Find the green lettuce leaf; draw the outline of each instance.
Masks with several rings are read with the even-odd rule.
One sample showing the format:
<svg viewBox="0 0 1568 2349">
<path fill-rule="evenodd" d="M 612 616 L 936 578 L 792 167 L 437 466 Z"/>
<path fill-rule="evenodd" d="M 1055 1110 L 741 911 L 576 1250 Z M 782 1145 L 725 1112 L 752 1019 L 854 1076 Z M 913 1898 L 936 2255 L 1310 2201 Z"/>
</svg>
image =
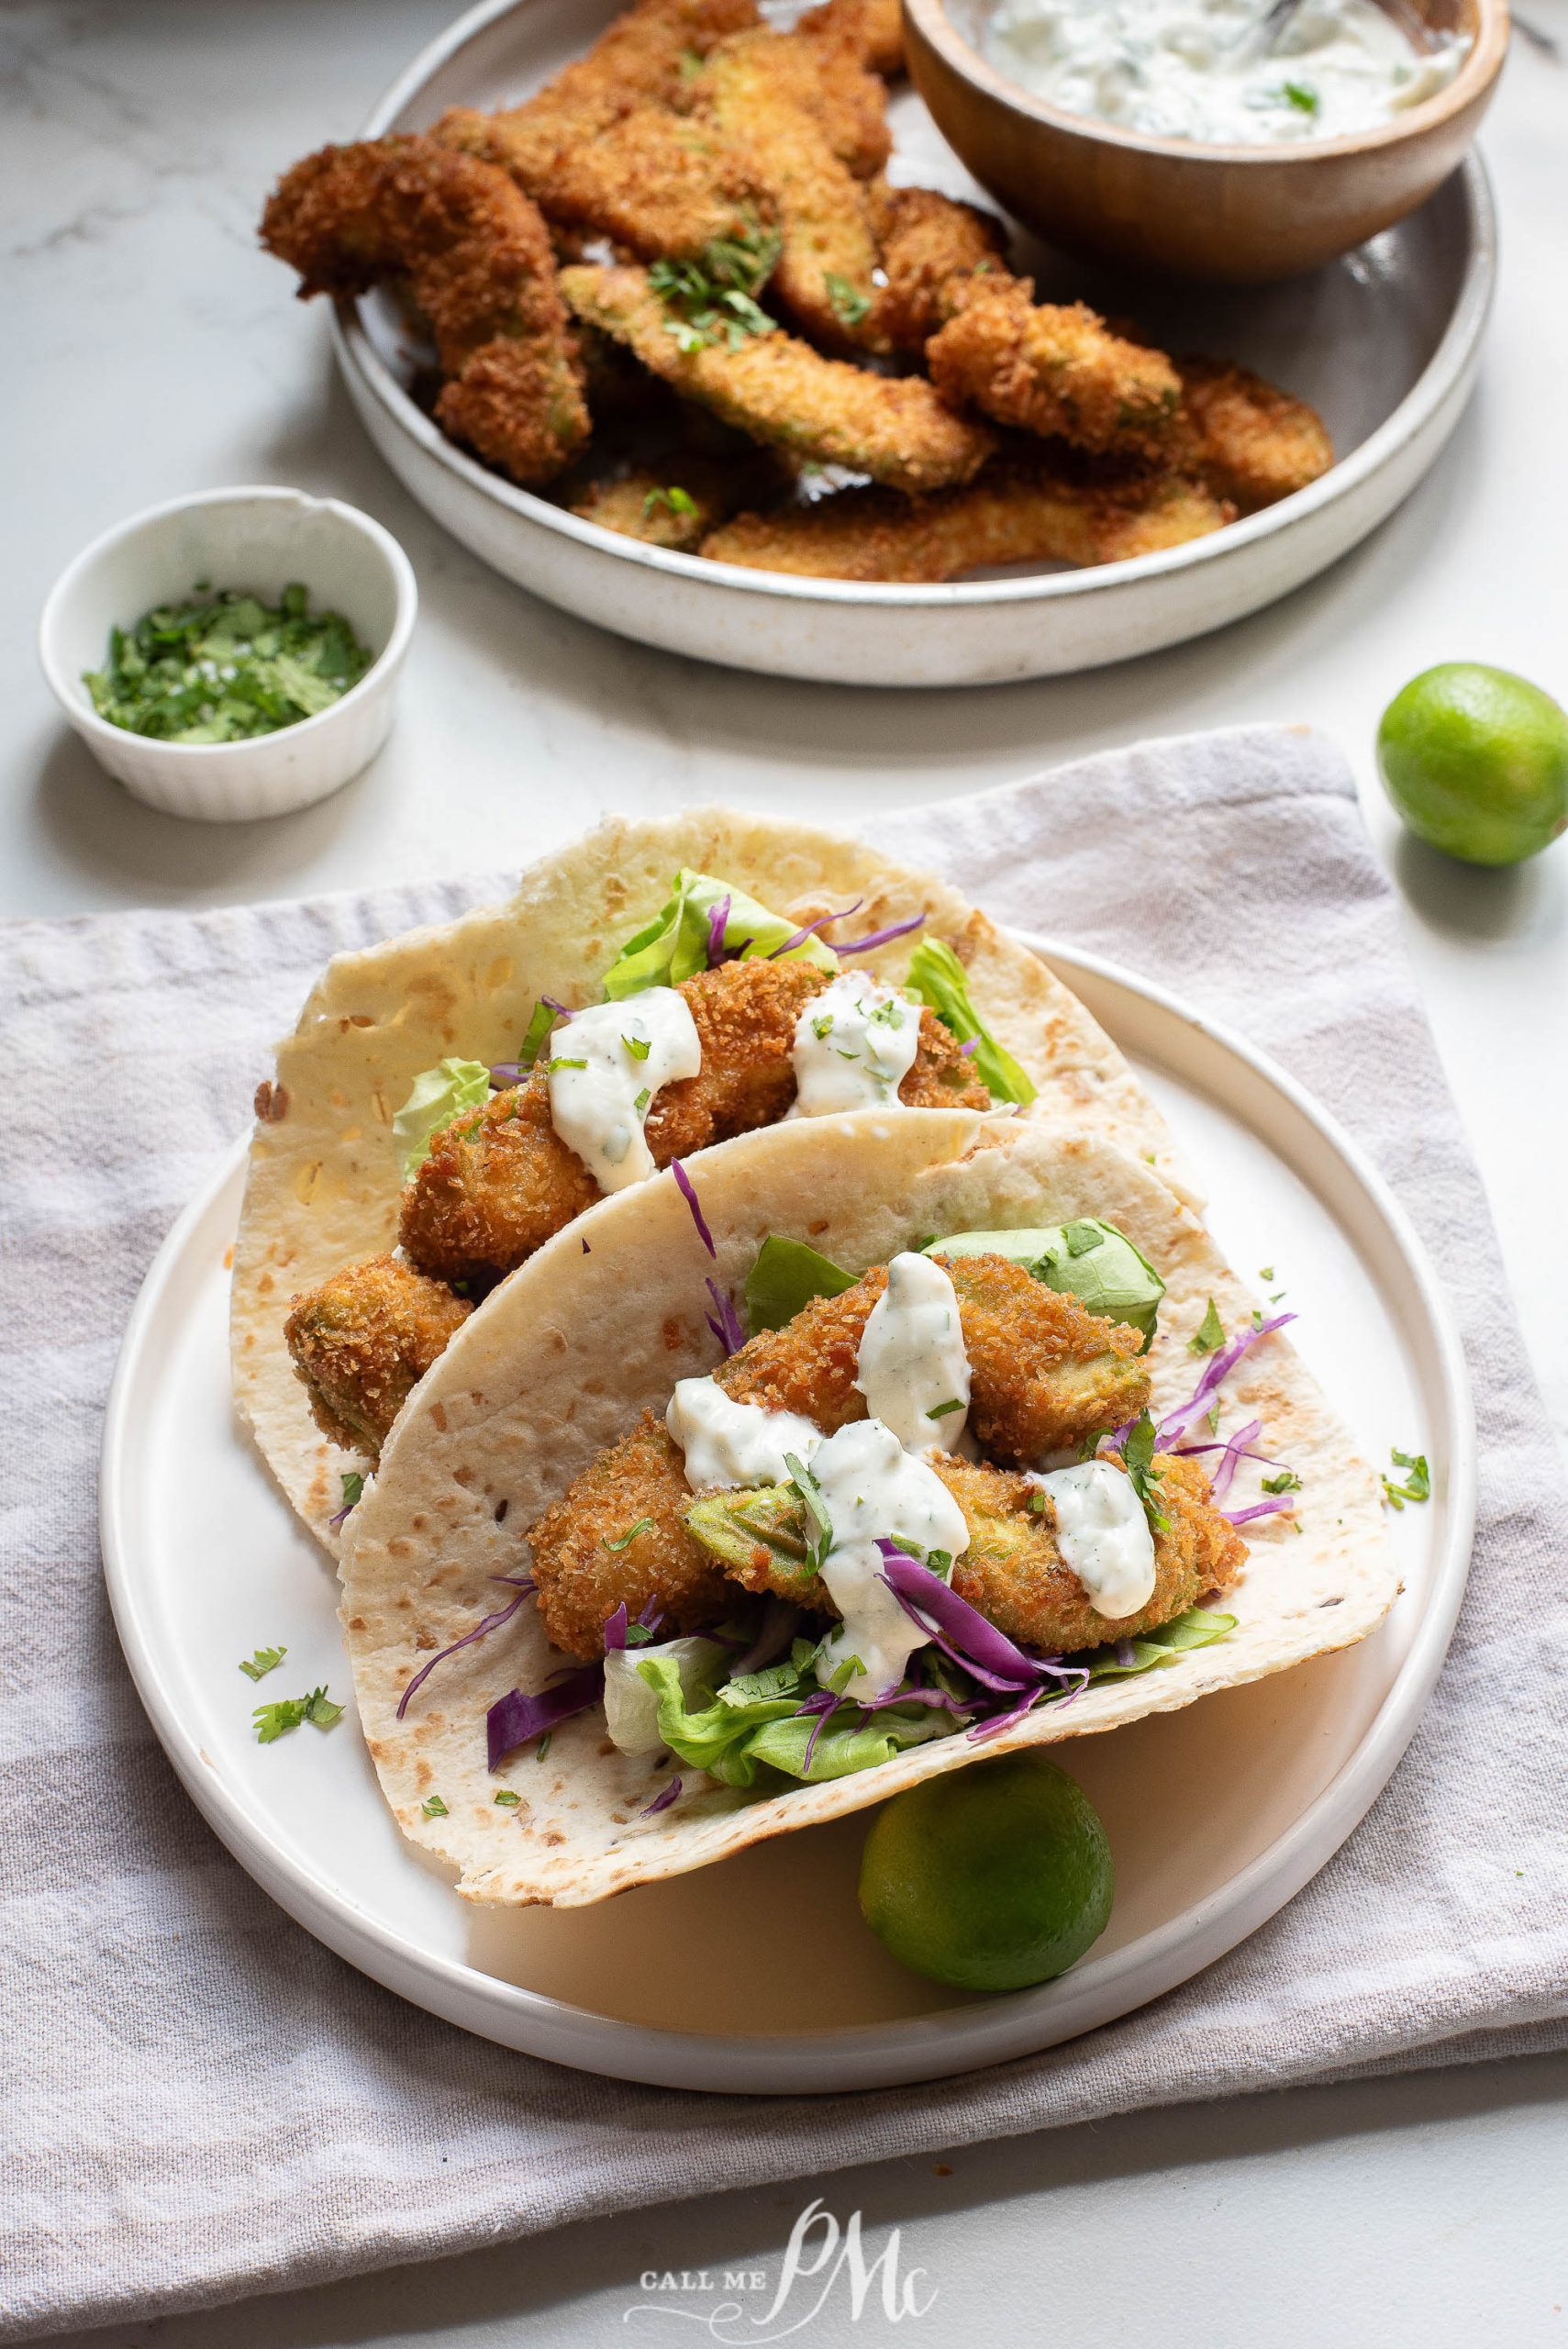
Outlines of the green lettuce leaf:
<svg viewBox="0 0 1568 2349">
<path fill-rule="evenodd" d="M 793 936 L 800 924 L 774 913 L 723 880 L 683 869 L 676 874 L 672 896 L 652 921 L 627 942 L 604 978 L 606 1000 L 618 1000 L 654 985 L 674 985 L 708 967 L 707 941 L 712 908 L 728 895 L 731 901 L 722 942 L 732 952 L 746 946 L 746 960 L 767 956 Z M 814 936 L 790 952 L 826 971 L 837 972 L 838 957 Z"/>
<path fill-rule="evenodd" d="M 1049 1288 L 1076 1296 L 1090 1312 L 1140 1330 L 1147 1348 L 1153 1337 L 1166 1285 L 1140 1250 L 1113 1225 L 1097 1219 L 1081 1219 L 1065 1226 L 968 1232 L 928 1242 L 923 1253 L 953 1256 L 995 1253 L 1020 1264 Z"/>
<path fill-rule="evenodd" d="M 816 1297 L 840 1295 L 854 1285 L 856 1275 L 848 1273 L 805 1242 L 771 1233 L 761 1247 L 744 1287 L 750 1334 L 783 1328 Z"/>
<path fill-rule="evenodd" d="M 482 1108 L 490 1098 L 489 1070 L 484 1063 L 450 1057 L 417 1075 L 407 1098 L 393 1119 L 393 1133 L 403 1182 L 406 1183 L 427 1157 L 433 1135 L 464 1109 Z"/>
<path fill-rule="evenodd" d="M 905 1748 L 945 1733 L 951 1724 L 947 1714 L 925 1707 L 892 1708 L 862 1718 L 851 1706 L 827 1720 L 812 1745 L 819 1717 L 798 1713 L 802 1678 L 790 1665 L 750 1676 L 758 1684 L 795 1677 L 793 1693 L 745 1698 L 737 1687 L 706 1707 L 689 1704 L 674 1664 L 660 1656 L 640 1658 L 637 1668 L 659 1697 L 659 1735 L 678 1759 L 736 1787 L 751 1787 L 764 1768 L 815 1784 L 882 1764 Z"/>
<path fill-rule="evenodd" d="M 961 1043 L 981 1039 L 972 1057 L 974 1067 L 995 1098 L 1027 1106 L 1036 1097 L 1037 1089 L 1018 1062 L 991 1036 L 974 1008 L 963 967 L 951 948 L 939 940 L 926 939 L 914 950 L 904 984 L 906 989 L 932 1009 Z"/>
<path fill-rule="evenodd" d="M 1088 1668 L 1090 1682 L 1125 1678 L 1174 1664 L 1185 1653 L 1219 1642 L 1237 1627 L 1237 1617 L 1194 1609 L 1171 1621 L 1131 1640 L 1132 1661 L 1120 1661 L 1120 1642 L 1113 1642 L 1068 1659 L 1070 1663 Z"/>
</svg>

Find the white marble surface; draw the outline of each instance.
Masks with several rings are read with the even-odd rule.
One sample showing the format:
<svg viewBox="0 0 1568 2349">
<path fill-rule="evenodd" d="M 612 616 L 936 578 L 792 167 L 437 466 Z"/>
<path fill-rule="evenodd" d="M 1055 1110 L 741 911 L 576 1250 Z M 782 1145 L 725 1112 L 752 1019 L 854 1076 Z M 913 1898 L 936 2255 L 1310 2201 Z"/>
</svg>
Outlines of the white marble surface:
<svg viewBox="0 0 1568 2349">
<path fill-rule="evenodd" d="M 1462 872 L 1400 839 L 1374 782 L 1369 747 L 1378 710 L 1411 672 L 1446 656 L 1498 660 L 1568 697 L 1561 548 L 1568 541 L 1568 483 L 1558 429 L 1568 365 L 1568 67 L 1518 40 L 1485 139 L 1505 229 L 1503 286 L 1479 395 L 1433 476 L 1387 528 L 1319 582 L 1229 633 L 1114 672 L 978 693 L 891 696 L 751 680 L 642 651 L 553 612 L 494 577 L 424 520 L 367 450 L 328 368 L 323 317 L 289 301 L 284 273 L 254 249 L 254 217 L 275 170 L 326 138 L 350 136 L 379 88 L 451 12 L 433 0 L 8 0 L 0 10 L 0 184 L 8 336 L 0 916 L 223 902 L 516 862 L 611 807 L 661 809 L 715 796 L 827 820 L 1004 780 L 1097 746 L 1238 718 L 1307 717 L 1339 735 L 1359 772 L 1373 836 L 1401 891 L 1408 943 L 1493 1200 L 1528 1337 L 1559 1428 L 1568 1427 L 1568 1259 L 1559 1245 L 1568 1060 L 1568 843 L 1512 875 Z M 827 2188 L 841 2219 L 859 2204 L 874 2243 L 901 2221 L 904 2269 L 924 2266 L 939 2298 L 898 2336 L 932 2344 L 968 2341 L 978 2312 L 995 2337 L 1192 2345 L 1489 2339 L 1527 2345 L 1561 2337 L 1568 2282 L 1558 2189 L 1568 2132 L 1568 2059 L 1539 2059 L 1160 2115 L 1029 2141 L 857 2174 Z M 398 730 L 376 766 L 336 799 L 295 818 L 234 829 L 180 825 L 123 798 L 59 722 L 33 664 L 33 621 L 49 582 L 82 542 L 120 515 L 189 486 L 272 480 L 347 495 L 392 527 L 415 560 L 425 601 Z M 524 2344 L 622 2340 L 644 2266 L 775 2266 L 809 2185 L 599 2222 L 454 2264 L 102 2336 L 118 2349 L 228 2343 Z M 890 2333 L 874 2302 L 858 2321 L 840 2290 L 806 2330 L 823 2344 Z M 1568 48 L 1568 0 L 1525 0 L 1531 24 Z M 688 2337 L 692 2322 L 645 2316 L 653 2336 Z"/>
</svg>

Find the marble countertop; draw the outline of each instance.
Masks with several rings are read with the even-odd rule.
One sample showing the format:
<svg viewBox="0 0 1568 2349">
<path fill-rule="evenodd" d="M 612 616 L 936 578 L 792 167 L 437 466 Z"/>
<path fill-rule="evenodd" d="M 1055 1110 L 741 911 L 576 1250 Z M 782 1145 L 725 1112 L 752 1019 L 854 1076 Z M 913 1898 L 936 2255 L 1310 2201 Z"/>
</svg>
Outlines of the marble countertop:
<svg viewBox="0 0 1568 2349">
<path fill-rule="evenodd" d="M 1451 866 L 1399 835 L 1374 778 L 1370 748 L 1379 709 L 1410 674 L 1443 657 L 1498 661 L 1568 697 L 1561 549 L 1568 540 L 1568 470 L 1552 462 L 1568 360 L 1567 0 L 1525 0 L 1533 38 L 1518 39 L 1485 139 L 1504 227 L 1502 286 L 1478 393 L 1437 469 L 1392 521 L 1322 578 L 1252 620 L 1174 651 L 1085 676 L 977 691 L 893 696 L 753 679 L 640 650 L 540 605 L 487 571 L 415 508 L 367 446 L 330 367 L 322 312 L 295 304 L 253 240 L 259 200 L 282 163 L 328 139 L 351 137 L 381 87 L 453 13 L 448 0 L 9 0 L 0 13 L 0 164 L 9 322 L 8 446 L 0 917 L 231 902 L 518 862 L 610 809 L 663 810 L 714 796 L 826 822 L 984 785 L 1137 737 L 1252 718 L 1310 719 L 1344 743 L 1402 903 L 1407 943 L 1490 1193 L 1529 1342 L 1559 1430 L 1568 1429 L 1568 1254 L 1555 1245 L 1568 1119 L 1568 842 L 1518 872 L 1488 874 Z M 860 2204 L 869 2231 L 901 2222 L 905 2269 L 924 2265 L 940 2298 L 906 2337 L 931 2344 L 966 2340 L 975 2307 L 1026 2339 L 1048 2279 L 1053 2320 L 1082 2342 L 1361 2343 L 1370 2318 L 1392 2344 L 1489 2332 L 1513 2344 L 1557 2338 L 1568 2281 L 1543 2183 L 1562 2160 L 1568 2060 L 1553 2057 L 1182 2111 L 846 2176 L 827 2189 L 841 2217 Z M 159 817 L 121 795 L 58 720 L 33 659 L 37 607 L 64 562 L 109 521 L 191 486 L 272 480 L 347 496 L 392 528 L 417 569 L 424 605 L 394 740 L 366 775 L 321 807 L 262 826 L 210 829 Z M 809 2188 L 606 2221 L 448 2266 L 102 2336 L 118 2349 L 224 2342 L 524 2343 L 621 2339 L 640 2269 L 775 2256 Z M 881 2336 L 835 2302 L 810 2327 L 821 2343 Z"/>
</svg>

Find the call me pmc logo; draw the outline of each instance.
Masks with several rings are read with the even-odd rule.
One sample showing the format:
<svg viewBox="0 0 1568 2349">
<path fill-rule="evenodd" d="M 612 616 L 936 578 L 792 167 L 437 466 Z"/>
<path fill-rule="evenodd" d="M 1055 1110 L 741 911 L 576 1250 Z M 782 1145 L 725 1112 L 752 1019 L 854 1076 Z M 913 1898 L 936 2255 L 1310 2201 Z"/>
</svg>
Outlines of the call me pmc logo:
<svg viewBox="0 0 1568 2349">
<path fill-rule="evenodd" d="M 938 2294 L 922 2269 L 901 2270 L 901 2230 L 894 2227 L 881 2251 L 868 2260 L 858 2209 L 843 2226 L 816 2198 L 795 2222 L 767 2307 L 760 2308 L 730 2296 L 740 2292 L 754 2303 L 769 2289 L 766 2269 L 647 2270 L 638 2280 L 645 2298 L 624 2311 L 624 2321 L 648 2315 L 676 2317 L 704 2326 L 715 2342 L 728 2344 L 772 2343 L 805 2330 L 837 2293 L 856 2321 L 868 2311 L 894 2323 L 928 2314 Z M 714 2293 L 727 2296 L 706 2308 L 682 2307 L 679 2299 Z"/>
</svg>

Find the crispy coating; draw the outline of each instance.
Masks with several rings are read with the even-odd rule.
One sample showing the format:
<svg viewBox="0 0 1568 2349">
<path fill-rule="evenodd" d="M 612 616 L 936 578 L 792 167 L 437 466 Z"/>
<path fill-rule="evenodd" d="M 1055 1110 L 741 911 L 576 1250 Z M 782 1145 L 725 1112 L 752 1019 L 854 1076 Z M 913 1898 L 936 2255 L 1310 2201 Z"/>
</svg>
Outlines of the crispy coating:
<svg viewBox="0 0 1568 2349">
<path fill-rule="evenodd" d="M 720 1619 L 734 1604 L 734 1588 L 715 1559 L 695 1542 L 685 1528 L 684 1513 L 690 1497 L 680 1453 L 651 1410 L 619 1443 L 593 1462 L 531 1529 L 528 1537 L 540 1614 L 550 1642 L 564 1653 L 588 1661 L 604 1653 L 604 1623 L 623 1600 L 633 1619 L 656 1597 L 668 1618 L 661 1636 L 692 1632 Z M 608 1548 L 639 1524 L 642 1529 L 622 1548 Z"/>
<path fill-rule="evenodd" d="M 481 142 L 480 152 L 503 151 L 506 166 L 525 192 L 537 198 L 552 184 L 563 162 L 637 108 L 672 103 L 694 58 L 703 57 L 717 41 L 758 23 L 754 0 L 641 0 L 639 4 L 614 20 L 590 50 L 523 105 L 486 118 L 469 109 L 451 109 L 435 127 L 434 137 L 460 148 Z"/>
<path fill-rule="evenodd" d="M 644 270 L 579 266 L 561 273 L 560 286 L 574 315 L 628 346 L 647 368 L 754 439 L 826 463 L 839 463 L 913 493 L 970 480 L 995 445 L 989 430 L 952 413 L 929 384 L 919 378 L 886 379 L 824 356 L 784 332 L 746 336 L 735 349 L 718 342 L 683 351 Z"/>
<path fill-rule="evenodd" d="M 962 285 L 973 275 L 1006 275 L 1007 234 L 1000 222 L 985 213 L 932 190 L 890 186 L 879 180 L 869 191 L 886 283 L 876 297 L 875 327 L 889 347 L 917 352 L 958 308 Z"/>
<path fill-rule="evenodd" d="M 1035 305 L 1029 282 L 986 272 L 958 280 L 951 294 L 962 305 L 925 347 L 932 384 L 954 406 L 969 400 L 995 421 L 1040 435 L 1057 435 L 1087 451 L 1158 460 L 1170 443 L 1181 402 L 1181 380 L 1164 354 L 1116 336 L 1086 305 Z"/>
<path fill-rule="evenodd" d="M 547 232 L 539 212 L 503 171 L 411 136 L 322 150 L 286 173 L 266 206 L 261 230 L 263 246 L 299 271 L 301 295 L 351 295 L 386 279 L 406 280 L 417 308 L 430 323 L 445 379 L 435 411 L 443 428 L 521 483 L 543 482 L 563 470 L 587 438 L 589 425 Z"/>
<path fill-rule="evenodd" d="M 847 47 L 761 30 L 719 44 L 688 84 L 682 101 L 740 150 L 769 195 L 782 245 L 769 291 L 814 340 L 832 350 L 858 343 L 876 302 L 877 240 L 862 178 L 881 167 L 888 150 L 882 83 L 857 65 Z"/>
<path fill-rule="evenodd" d="M 346 1268 L 324 1284 L 294 1298 L 284 1334 L 296 1375 L 306 1386 L 315 1422 L 332 1442 L 374 1459 L 404 1401 L 473 1309 L 471 1302 L 387 1254 Z"/>
<path fill-rule="evenodd" d="M 1242 367 L 1197 359 L 1178 362 L 1184 396 L 1184 426 L 1191 433 L 1193 453 L 1183 461 L 1219 495 L 1246 513 L 1277 501 L 1321 476 L 1335 462 L 1331 439 L 1313 408 Z"/>
<path fill-rule="evenodd" d="M 1158 1502 L 1166 1528 L 1154 1530 L 1156 1584 L 1147 1606 L 1131 1618 L 1107 1619 L 1095 1610 L 1079 1578 L 1063 1562 L 1057 1543 L 1054 1506 L 1029 1481 L 1020 1473 L 939 1453 L 930 1464 L 963 1510 L 970 1543 L 952 1566 L 951 1588 L 1008 1636 L 1031 1648 L 1069 1654 L 1153 1630 L 1235 1582 L 1246 1562 L 1246 1543 L 1212 1504 L 1207 1479 L 1195 1460 L 1157 1453 Z M 728 1568 L 734 1580 L 755 1593 L 773 1592 L 824 1615 L 837 1613 L 826 1586 L 788 1539 L 793 1502 L 786 1486 L 747 1497 L 760 1521 L 781 1525 L 787 1539 L 773 1548 L 762 1539 L 736 1547 Z"/>
<path fill-rule="evenodd" d="M 592 483 L 572 502 L 571 510 L 582 518 L 645 543 L 693 552 L 708 534 L 753 498 L 781 492 L 787 484 L 782 465 L 775 467 L 768 451 L 751 449 L 744 458 L 721 461 L 676 452 L 660 466 L 636 466 L 617 478 Z"/>
<path fill-rule="evenodd" d="M 995 462 L 969 486 L 913 499 L 881 488 L 846 490 L 806 507 L 739 515 L 704 539 L 699 550 L 707 559 L 800 575 L 906 582 L 941 582 L 980 566 L 1050 559 L 1087 565 L 1119 561 L 1185 542 L 1223 527 L 1235 514 L 1205 486 L 1176 474 L 1135 473 L 1116 484 L 1075 480 L 1066 467 L 1042 460 Z"/>
<path fill-rule="evenodd" d="M 483 1110 L 467 1112 L 435 1134 L 426 1158 L 404 1191 L 400 1212 L 400 1241 L 408 1259 L 424 1272 L 444 1280 L 493 1281 L 514 1269 L 600 1197 L 597 1184 L 551 1124 L 547 1082 L 538 1073 L 526 1083 L 495 1094 Z"/>
<path fill-rule="evenodd" d="M 798 19 L 795 30 L 805 39 L 845 43 L 857 61 L 886 80 L 903 70 L 904 51 L 901 0 L 822 0 L 822 5 L 811 8 Z"/>
<path fill-rule="evenodd" d="M 736 147 L 702 122 L 685 120 L 661 107 L 644 106 L 563 150 L 546 177 L 534 176 L 533 193 L 548 220 L 565 231 L 607 238 L 643 260 L 695 258 L 714 240 L 752 237 L 773 215 L 762 178 Z M 456 112 L 442 119 L 441 135 L 448 143 L 484 156 L 524 183 L 529 173 L 513 166 L 517 133 L 512 117 Z"/>
<path fill-rule="evenodd" d="M 1035 1463 L 1058 1451 L 1079 1449 L 1089 1435 L 1124 1425 L 1148 1406 L 1150 1386 L 1140 1331 L 1090 1313 L 1074 1296 L 1048 1289 L 1019 1264 L 991 1254 L 942 1260 L 957 1296 L 973 1383 L 968 1426 L 989 1457 L 1016 1464 Z"/>
<path fill-rule="evenodd" d="M 668 1084 L 655 1096 L 644 1128 L 649 1148 L 659 1167 L 711 1144 L 777 1121 L 795 1099 L 795 1085 L 792 1054 L 795 1028 L 802 1007 L 827 984 L 826 974 L 807 962 L 756 959 L 728 963 L 684 981 L 678 989 L 692 1013 L 701 1048 L 702 1064 L 697 1075 Z"/>
</svg>

